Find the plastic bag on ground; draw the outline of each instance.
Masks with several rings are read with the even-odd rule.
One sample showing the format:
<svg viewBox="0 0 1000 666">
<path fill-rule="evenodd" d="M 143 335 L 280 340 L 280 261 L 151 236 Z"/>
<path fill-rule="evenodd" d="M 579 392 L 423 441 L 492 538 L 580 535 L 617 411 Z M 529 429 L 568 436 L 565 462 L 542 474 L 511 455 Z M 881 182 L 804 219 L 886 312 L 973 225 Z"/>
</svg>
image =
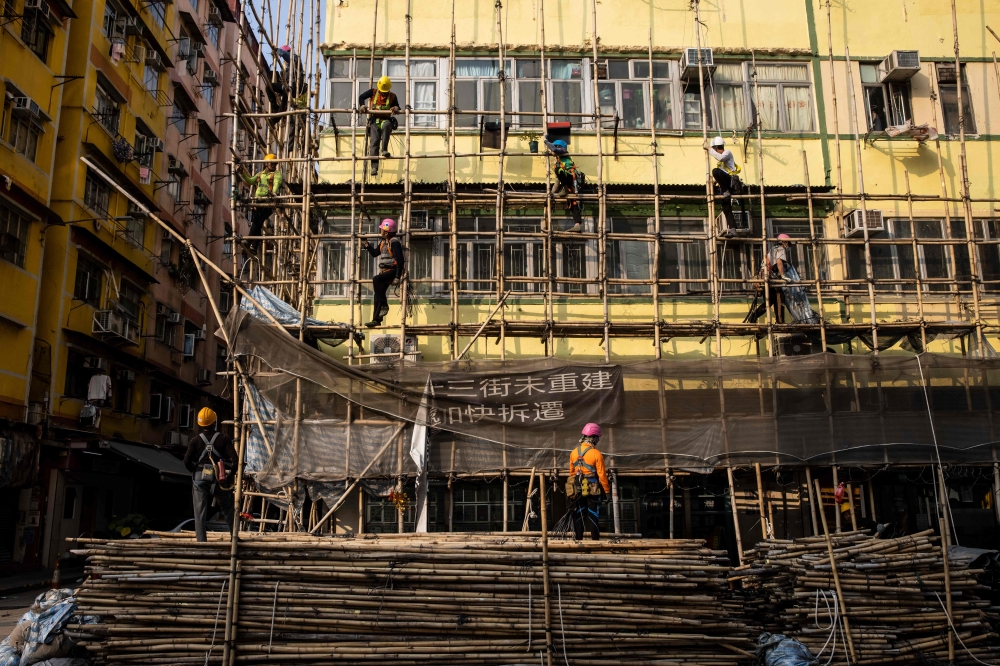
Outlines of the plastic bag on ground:
<svg viewBox="0 0 1000 666">
<path fill-rule="evenodd" d="M 810 652 L 804 644 L 780 634 L 772 634 L 765 632 L 758 637 L 757 657 L 759 661 L 762 657 L 764 666 L 816 666 L 820 663 Z"/>
</svg>

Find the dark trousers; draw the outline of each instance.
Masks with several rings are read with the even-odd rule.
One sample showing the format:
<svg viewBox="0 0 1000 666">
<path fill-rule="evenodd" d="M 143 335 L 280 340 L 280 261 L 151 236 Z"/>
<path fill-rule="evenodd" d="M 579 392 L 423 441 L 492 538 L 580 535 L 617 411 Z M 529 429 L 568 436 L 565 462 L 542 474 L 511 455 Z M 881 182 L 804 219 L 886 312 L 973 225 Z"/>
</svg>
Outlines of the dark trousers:
<svg viewBox="0 0 1000 666">
<path fill-rule="evenodd" d="M 391 120 L 387 119 L 382 122 L 380 128 L 379 124 L 374 122 L 369 125 L 369 156 L 376 157 L 380 156 L 384 152 L 388 152 L 389 143 L 392 130 L 391 125 Z M 377 175 L 379 166 L 379 160 L 371 160 L 371 167 L 370 171 L 371 175 Z"/>
<path fill-rule="evenodd" d="M 387 292 L 396 276 L 396 270 L 389 270 L 381 272 L 373 277 L 372 281 L 374 294 L 373 305 L 373 313 L 372 320 L 379 323 L 388 314 L 389 308 L 387 298 Z"/>
<path fill-rule="evenodd" d="M 729 174 L 720 168 L 716 168 L 711 172 L 716 183 L 720 194 L 740 194 L 742 191 L 742 184 L 739 179 Z M 745 218 L 742 214 L 738 224 L 735 219 L 732 208 L 732 200 L 728 197 L 718 202 L 730 228 L 745 228 Z M 741 213 L 745 210 L 743 200 L 739 200 L 739 204 Z"/>
<path fill-rule="evenodd" d="M 217 489 L 214 495 L 203 490 L 196 485 L 192 485 L 192 496 L 194 512 L 195 529 L 198 541 L 203 542 L 207 541 L 206 532 L 206 524 L 208 520 L 209 510 L 214 497 L 231 531 L 233 526 L 234 514 L 234 500 L 232 492 Z"/>
<path fill-rule="evenodd" d="M 599 496 L 588 496 L 579 498 L 578 503 L 573 515 L 573 521 L 575 536 L 575 540 L 582 540 L 584 535 L 585 526 L 589 526 L 590 533 L 593 540 L 599 540 L 600 536 L 598 519 L 600 502 Z"/>
<path fill-rule="evenodd" d="M 263 226 L 267 220 L 274 212 L 274 207 L 258 207 L 253 209 L 251 217 L 251 221 L 249 233 L 250 236 L 258 236 L 262 235 Z M 256 252 L 261 244 L 261 240 L 252 240 L 247 243 Z"/>
<path fill-rule="evenodd" d="M 557 170 L 555 174 L 558 180 L 570 195 L 579 193 L 577 183 L 572 174 L 563 170 Z M 582 218 L 582 209 L 579 200 L 574 197 L 570 196 L 567 201 L 566 207 L 570 212 L 574 220 L 574 224 L 581 224 Z"/>
<path fill-rule="evenodd" d="M 784 318 L 783 299 L 782 297 L 781 288 L 769 285 L 768 290 L 769 296 L 768 303 L 760 303 L 748 316 L 746 321 L 750 323 L 755 323 L 765 314 L 768 304 L 774 308 L 775 322 L 779 324 L 784 324 Z"/>
</svg>

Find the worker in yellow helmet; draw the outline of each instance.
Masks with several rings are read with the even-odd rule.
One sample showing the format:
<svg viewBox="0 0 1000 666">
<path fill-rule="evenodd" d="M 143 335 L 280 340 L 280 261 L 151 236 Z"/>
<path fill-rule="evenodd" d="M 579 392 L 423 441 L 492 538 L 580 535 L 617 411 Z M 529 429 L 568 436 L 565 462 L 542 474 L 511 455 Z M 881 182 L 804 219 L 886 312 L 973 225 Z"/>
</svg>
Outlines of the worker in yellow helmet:
<svg viewBox="0 0 1000 666">
<path fill-rule="evenodd" d="M 382 76 L 377 83 L 376 88 L 372 88 L 362 93 L 359 99 L 359 112 L 364 113 L 369 113 L 368 120 L 367 134 L 369 142 L 368 155 L 376 159 L 371 160 L 370 173 L 373 177 L 378 174 L 379 162 L 377 158 L 381 156 L 386 158 L 391 156 L 388 150 L 390 136 L 392 131 L 398 128 L 398 122 L 394 116 L 400 112 L 400 107 L 396 94 L 391 92 L 392 82 L 388 76 Z"/>
<path fill-rule="evenodd" d="M 206 526 L 210 506 L 214 503 L 222 513 L 231 532 L 233 526 L 234 508 L 233 492 L 237 456 L 232 439 L 217 428 L 217 413 L 209 407 L 202 407 L 197 416 L 197 422 L 200 430 L 199 434 L 190 440 L 184 458 L 184 465 L 192 474 L 192 495 L 196 536 L 198 541 L 206 541 Z"/>
<path fill-rule="evenodd" d="M 244 183 L 254 188 L 253 195 L 254 203 L 250 223 L 249 235 L 253 237 L 262 235 L 263 227 L 275 210 L 273 197 L 278 195 L 283 181 L 281 171 L 277 169 L 276 154 L 270 153 L 265 156 L 265 164 L 263 170 L 252 176 L 241 163 L 238 156 L 234 156 L 233 160 L 238 175 Z M 255 253 L 260 245 L 260 240 L 251 240 L 248 245 Z"/>
</svg>

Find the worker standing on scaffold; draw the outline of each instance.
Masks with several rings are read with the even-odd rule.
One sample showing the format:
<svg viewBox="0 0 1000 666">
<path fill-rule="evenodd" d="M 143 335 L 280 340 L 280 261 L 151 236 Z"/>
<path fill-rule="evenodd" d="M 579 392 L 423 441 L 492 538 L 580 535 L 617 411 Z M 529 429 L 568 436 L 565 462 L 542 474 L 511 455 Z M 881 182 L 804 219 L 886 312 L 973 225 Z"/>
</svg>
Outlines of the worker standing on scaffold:
<svg viewBox="0 0 1000 666">
<path fill-rule="evenodd" d="M 253 192 L 254 203 L 249 232 L 250 237 L 262 235 L 264 224 L 275 211 L 275 202 L 273 197 L 278 195 L 283 181 L 281 171 L 277 169 L 276 154 L 270 153 L 265 156 L 265 164 L 262 170 L 252 177 L 236 155 L 232 158 L 239 177 L 245 184 L 255 188 Z M 261 244 L 261 240 L 249 240 L 248 245 L 256 253 Z"/>
<path fill-rule="evenodd" d="M 570 454 L 570 476 L 576 488 L 577 502 L 573 520 L 576 541 L 583 539 L 585 525 L 589 525 L 592 540 L 600 540 L 599 524 L 599 509 L 603 491 L 604 495 L 610 494 L 611 488 L 605 468 L 603 455 L 596 447 L 603 432 L 597 423 L 589 423 L 584 426 L 579 444 Z"/>
<path fill-rule="evenodd" d="M 741 169 L 735 162 L 732 152 L 725 148 L 725 143 L 721 135 L 712 139 L 709 154 L 720 164 L 711 171 L 716 184 L 716 194 L 721 196 L 720 204 L 727 223 L 727 229 L 724 234 L 728 237 L 749 233 L 743 203 L 740 199 L 741 218 L 738 224 L 735 219 L 732 208 L 732 194 L 741 195 L 743 191 L 743 184 L 739 176 Z"/>
<path fill-rule="evenodd" d="M 366 240 L 361 248 L 368 252 L 371 256 L 377 258 L 377 271 L 374 275 L 372 281 L 374 295 L 373 302 L 373 319 L 365 325 L 370 329 L 381 325 L 383 319 L 388 313 L 387 290 L 395 281 L 402 278 L 404 267 L 404 257 L 401 241 L 396 237 L 397 222 L 387 217 L 379 226 L 380 238 L 377 246 L 373 246 Z"/>
<path fill-rule="evenodd" d="M 545 145 L 556 157 L 556 161 L 553 167 L 557 182 L 553 191 L 554 195 L 564 195 L 568 197 L 566 207 L 571 213 L 575 224 L 569 231 L 581 232 L 582 210 L 579 199 L 572 195 L 579 194 L 585 180 L 585 175 L 577 168 L 573 159 L 569 156 L 567 143 L 560 139 L 550 143 L 546 138 Z"/>
<path fill-rule="evenodd" d="M 388 149 L 391 132 L 398 128 L 398 121 L 394 116 L 400 112 L 399 102 L 396 95 L 391 92 L 392 82 L 388 76 L 382 76 L 378 81 L 376 87 L 369 89 L 360 96 L 359 101 L 360 113 L 369 112 L 368 123 L 369 142 L 368 151 L 368 157 L 380 157 L 387 158 L 391 156 Z M 378 173 L 379 160 L 374 158 L 371 162 L 370 174 L 375 177 Z"/>
</svg>

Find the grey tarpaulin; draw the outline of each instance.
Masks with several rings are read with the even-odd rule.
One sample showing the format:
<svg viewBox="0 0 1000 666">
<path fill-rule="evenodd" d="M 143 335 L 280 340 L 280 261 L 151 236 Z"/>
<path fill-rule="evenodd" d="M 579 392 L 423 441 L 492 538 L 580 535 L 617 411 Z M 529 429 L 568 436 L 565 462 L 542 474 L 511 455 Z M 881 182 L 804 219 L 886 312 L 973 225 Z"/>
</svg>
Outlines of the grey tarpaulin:
<svg viewBox="0 0 1000 666">
<path fill-rule="evenodd" d="M 622 470 L 702 469 L 731 463 L 810 464 L 928 464 L 937 460 L 916 356 L 902 353 L 873 356 L 825 353 L 799 357 L 653 360 L 620 364 L 624 398 L 616 422 L 608 424 L 601 444 L 610 465 Z M 593 372 L 608 368 L 560 359 L 452 361 L 433 363 L 346 365 L 258 320 L 237 311 L 228 322 L 235 353 L 261 360 L 254 381 L 262 396 L 276 407 L 275 452 L 257 478 L 272 488 L 297 478 L 336 482 L 359 474 L 394 431 L 393 422 L 378 423 L 375 417 L 415 422 L 428 378 L 507 377 L 515 373 L 544 375 L 567 367 L 578 375 L 588 368 Z M 1000 360 L 926 354 L 921 357 L 942 458 L 948 464 L 980 464 L 992 462 L 1000 407 Z M 562 468 L 580 433 L 576 424 L 543 429 L 518 427 L 518 423 L 465 419 L 426 424 L 432 429 L 428 463 L 429 472 L 493 472 L 503 469 Z M 416 473 L 412 458 L 402 454 L 412 434 L 405 429 L 396 446 L 373 466 L 369 477 Z M 468 413 L 469 402 L 437 395 L 436 408 Z M 346 425 L 345 399 L 364 406 L 365 420 Z M 302 378 L 300 437 L 294 441 L 296 378 Z"/>
</svg>

